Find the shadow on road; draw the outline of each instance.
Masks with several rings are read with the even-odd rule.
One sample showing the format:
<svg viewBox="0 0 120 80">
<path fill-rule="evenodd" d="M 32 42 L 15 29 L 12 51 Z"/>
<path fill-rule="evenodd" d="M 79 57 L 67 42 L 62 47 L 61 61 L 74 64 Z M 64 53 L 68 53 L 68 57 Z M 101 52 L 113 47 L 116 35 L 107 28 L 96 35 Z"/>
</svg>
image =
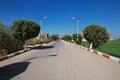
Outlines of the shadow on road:
<svg viewBox="0 0 120 80">
<path fill-rule="evenodd" d="M 37 46 L 33 48 L 31 49 L 47 49 L 54 48 L 54 46 Z"/>
<path fill-rule="evenodd" d="M 0 80 L 9 80 L 14 77 L 24 72 L 24 70 L 25 72 L 27 68 L 30 63 L 31 62 L 17 62 L 19 63 L 14 63 L 0 68 Z"/>
<path fill-rule="evenodd" d="M 51 54 L 49 55 L 40 56 L 36 57 L 30 58 L 26 60 L 23 61 L 28 61 L 36 59 L 42 57 L 50 57 L 57 56 L 57 54 Z"/>
</svg>

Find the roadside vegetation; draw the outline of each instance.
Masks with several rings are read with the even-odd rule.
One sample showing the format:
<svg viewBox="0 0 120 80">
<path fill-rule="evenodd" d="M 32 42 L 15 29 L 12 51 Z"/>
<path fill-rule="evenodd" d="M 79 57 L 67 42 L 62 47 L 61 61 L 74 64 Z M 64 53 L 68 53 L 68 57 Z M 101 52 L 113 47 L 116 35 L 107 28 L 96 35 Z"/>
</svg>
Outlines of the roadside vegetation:
<svg viewBox="0 0 120 80">
<path fill-rule="evenodd" d="M 57 34 L 52 34 L 49 38 L 49 34 L 41 36 L 43 34 L 40 34 L 40 38 L 38 39 L 36 39 L 36 38 L 40 32 L 41 27 L 35 22 L 30 20 L 16 20 L 14 21 L 13 21 L 12 25 L 8 26 L 7 26 L 1 22 L 0 23 L 0 56 L 2 56 L 18 51 L 22 49 L 26 49 L 25 50 L 27 49 L 27 44 L 29 45 L 33 45 L 45 43 L 48 43 L 52 41 L 57 41 L 55 40 L 59 39 L 59 35 Z"/>
<path fill-rule="evenodd" d="M 120 39 L 111 41 L 109 39 L 109 33 L 108 33 L 106 28 L 100 25 L 96 24 L 91 24 L 87 26 L 83 29 L 83 37 L 88 41 L 82 41 L 82 38 L 80 34 L 79 35 L 79 42 L 77 42 L 77 34 L 69 35 L 65 35 L 61 38 L 64 40 L 78 44 L 79 44 L 86 47 L 100 51 L 113 56 L 120 58 Z"/>
<path fill-rule="evenodd" d="M 78 44 L 80 44 L 82 42 L 82 38 L 81 34 L 73 33 L 75 34 L 69 35 L 64 35 L 62 38 L 63 40 L 71 42 Z"/>
<path fill-rule="evenodd" d="M 60 38 L 58 34 L 53 34 L 49 37 L 50 39 L 50 41 L 55 41 Z"/>
<path fill-rule="evenodd" d="M 90 49 L 93 49 L 91 48 L 96 49 L 101 46 L 109 40 L 109 33 L 108 33 L 106 28 L 100 25 L 96 24 L 91 24 L 87 26 L 86 26 L 83 31 L 83 37 L 86 39 L 90 46 Z"/>
<path fill-rule="evenodd" d="M 17 20 L 19 21 L 14 21 L 11 27 L 11 30 L 14 37 L 19 40 L 25 44 L 25 51 L 27 48 L 27 40 L 37 37 L 40 31 L 40 27 L 36 22 L 29 20 Z"/>
<path fill-rule="evenodd" d="M 44 43 L 49 43 L 51 41 L 55 41 L 61 38 L 60 37 L 58 34 L 53 34 L 46 39 L 43 38 L 43 40 L 35 40 L 34 38 L 38 36 L 39 33 L 41 28 L 40 27 L 36 22 L 29 20 L 18 20 L 13 22 L 12 24 L 13 25 L 7 26 L 1 22 L 0 23 L 0 56 L 6 55 L 13 52 L 20 50 L 24 48 L 23 45 L 25 45 L 25 49 L 27 48 L 27 44 L 32 45 Z M 78 44 L 91 48 L 90 47 L 92 43 L 92 48 L 94 49 L 111 55 L 120 58 L 120 40 L 117 40 L 109 41 L 109 33 L 108 33 L 106 28 L 99 25 L 93 24 L 86 26 L 83 31 L 83 37 L 88 41 L 84 42 L 83 43 L 82 38 L 81 34 L 73 33 L 75 34 L 69 35 L 64 35 L 62 38 L 63 40 Z"/>
<path fill-rule="evenodd" d="M 116 57 L 120 58 L 120 40 L 112 40 L 114 41 L 109 41 L 102 46 L 97 49 L 97 50 L 108 54 Z"/>
<path fill-rule="evenodd" d="M 114 40 L 110 41 L 111 40 L 108 41 L 100 47 L 95 50 L 97 50 L 104 53 L 114 56 L 120 58 L 120 40 Z M 89 43 L 84 41 L 84 42 L 81 43 L 82 46 L 89 47 Z"/>
<path fill-rule="evenodd" d="M 14 52 L 19 50 L 23 48 L 22 47 L 23 43 L 19 40 L 15 38 L 12 34 L 10 26 L 7 26 L 1 22 L 0 23 L 0 56 L 1 56 Z"/>
<path fill-rule="evenodd" d="M 12 25 L 8 26 L 7 26 L 1 22 L 0 23 L 0 56 L 7 55 L 7 54 L 15 52 L 19 50 L 23 49 L 23 45 L 25 44 L 26 45 L 27 40 L 33 38 L 37 36 L 40 30 L 40 26 L 35 22 L 30 20 L 17 20 L 19 21 L 14 21 Z M 25 50 L 26 48 L 28 46 L 25 46 Z"/>
</svg>

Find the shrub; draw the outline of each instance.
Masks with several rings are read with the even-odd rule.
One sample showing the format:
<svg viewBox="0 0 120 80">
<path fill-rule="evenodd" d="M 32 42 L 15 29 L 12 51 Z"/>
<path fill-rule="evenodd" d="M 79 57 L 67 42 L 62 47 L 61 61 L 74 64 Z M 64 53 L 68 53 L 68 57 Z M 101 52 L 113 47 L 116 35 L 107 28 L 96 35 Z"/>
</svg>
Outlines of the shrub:
<svg viewBox="0 0 120 80">
<path fill-rule="evenodd" d="M 13 36 L 2 31 L 0 31 L 0 55 L 5 55 L 19 50 L 23 48 L 22 47 L 23 43 L 20 41 L 14 38 Z"/>
</svg>

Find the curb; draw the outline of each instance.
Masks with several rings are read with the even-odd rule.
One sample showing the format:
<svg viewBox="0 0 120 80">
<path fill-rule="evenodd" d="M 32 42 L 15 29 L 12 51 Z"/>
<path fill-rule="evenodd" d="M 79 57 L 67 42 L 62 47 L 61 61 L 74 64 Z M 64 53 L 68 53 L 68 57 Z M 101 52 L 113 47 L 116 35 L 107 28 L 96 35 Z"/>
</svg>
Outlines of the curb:
<svg viewBox="0 0 120 80">
<path fill-rule="evenodd" d="M 92 49 L 90 51 L 90 48 L 83 47 L 85 46 L 80 47 L 82 45 L 79 45 L 77 46 L 88 51 L 101 56 L 103 57 L 111 60 L 119 63 L 120 65 L 120 59 L 116 57 L 106 54 L 102 52 L 97 51 Z"/>
<path fill-rule="evenodd" d="M 3 56 L 0 57 L 0 61 L 2 61 L 12 57 L 16 56 L 25 52 L 29 51 L 38 46 L 41 46 L 40 44 L 38 44 L 34 46 L 30 46 L 31 48 L 26 49 L 28 50 L 21 50 L 7 55 Z M 46 46 L 46 44 L 43 44 L 42 46 Z"/>
<path fill-rule="evenodd" d="M 83 46 L 72 43 L 73 44 L 83 49 L 93 53 L 99 55 L 103 57 L 111 60 L 116 62 L 120 64 L 120 58 L 115 57 L 104 53 L 102 52 L 97 51 L 89 48 L 87 48 Z M 70 43 L 70 42 L 69 41 L 69 43 Z"/>
<path fill-rule="evenodd" d="M 0 61 L 1 61 L 5 60 L 14 56 L 16 56 L 20 54 L 31 50 L 31 48 L 30 48 L 26 50 L 21 50 L 7 55 L 3 56 L 0 57 Z"/>
</svg>

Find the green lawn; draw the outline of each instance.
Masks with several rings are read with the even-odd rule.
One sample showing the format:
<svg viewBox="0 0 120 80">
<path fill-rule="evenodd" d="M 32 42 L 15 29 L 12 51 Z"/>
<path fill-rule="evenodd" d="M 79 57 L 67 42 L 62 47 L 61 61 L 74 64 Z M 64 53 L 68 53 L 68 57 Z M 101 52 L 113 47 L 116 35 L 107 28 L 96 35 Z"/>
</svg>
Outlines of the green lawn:
<svg viewBox="0 0 120 80">
<path fill-rule="evenodd" d="M 89 47 L 89 46 L 88 42 L 83 41 L 83 43 L 82 41 L 80 45 L 87 47 Z"/>
<path fill-rule="evenodd" d="M 105 53 L 116 57 L 120 58 L 120 41 L 108 41 L 108 42 L 104 44 L 104 45 L 97 49 L 97 50 Z M 82 42 L 81 45 L 88 47 L 88 43 L 86 42 Z"/>
</svg>

